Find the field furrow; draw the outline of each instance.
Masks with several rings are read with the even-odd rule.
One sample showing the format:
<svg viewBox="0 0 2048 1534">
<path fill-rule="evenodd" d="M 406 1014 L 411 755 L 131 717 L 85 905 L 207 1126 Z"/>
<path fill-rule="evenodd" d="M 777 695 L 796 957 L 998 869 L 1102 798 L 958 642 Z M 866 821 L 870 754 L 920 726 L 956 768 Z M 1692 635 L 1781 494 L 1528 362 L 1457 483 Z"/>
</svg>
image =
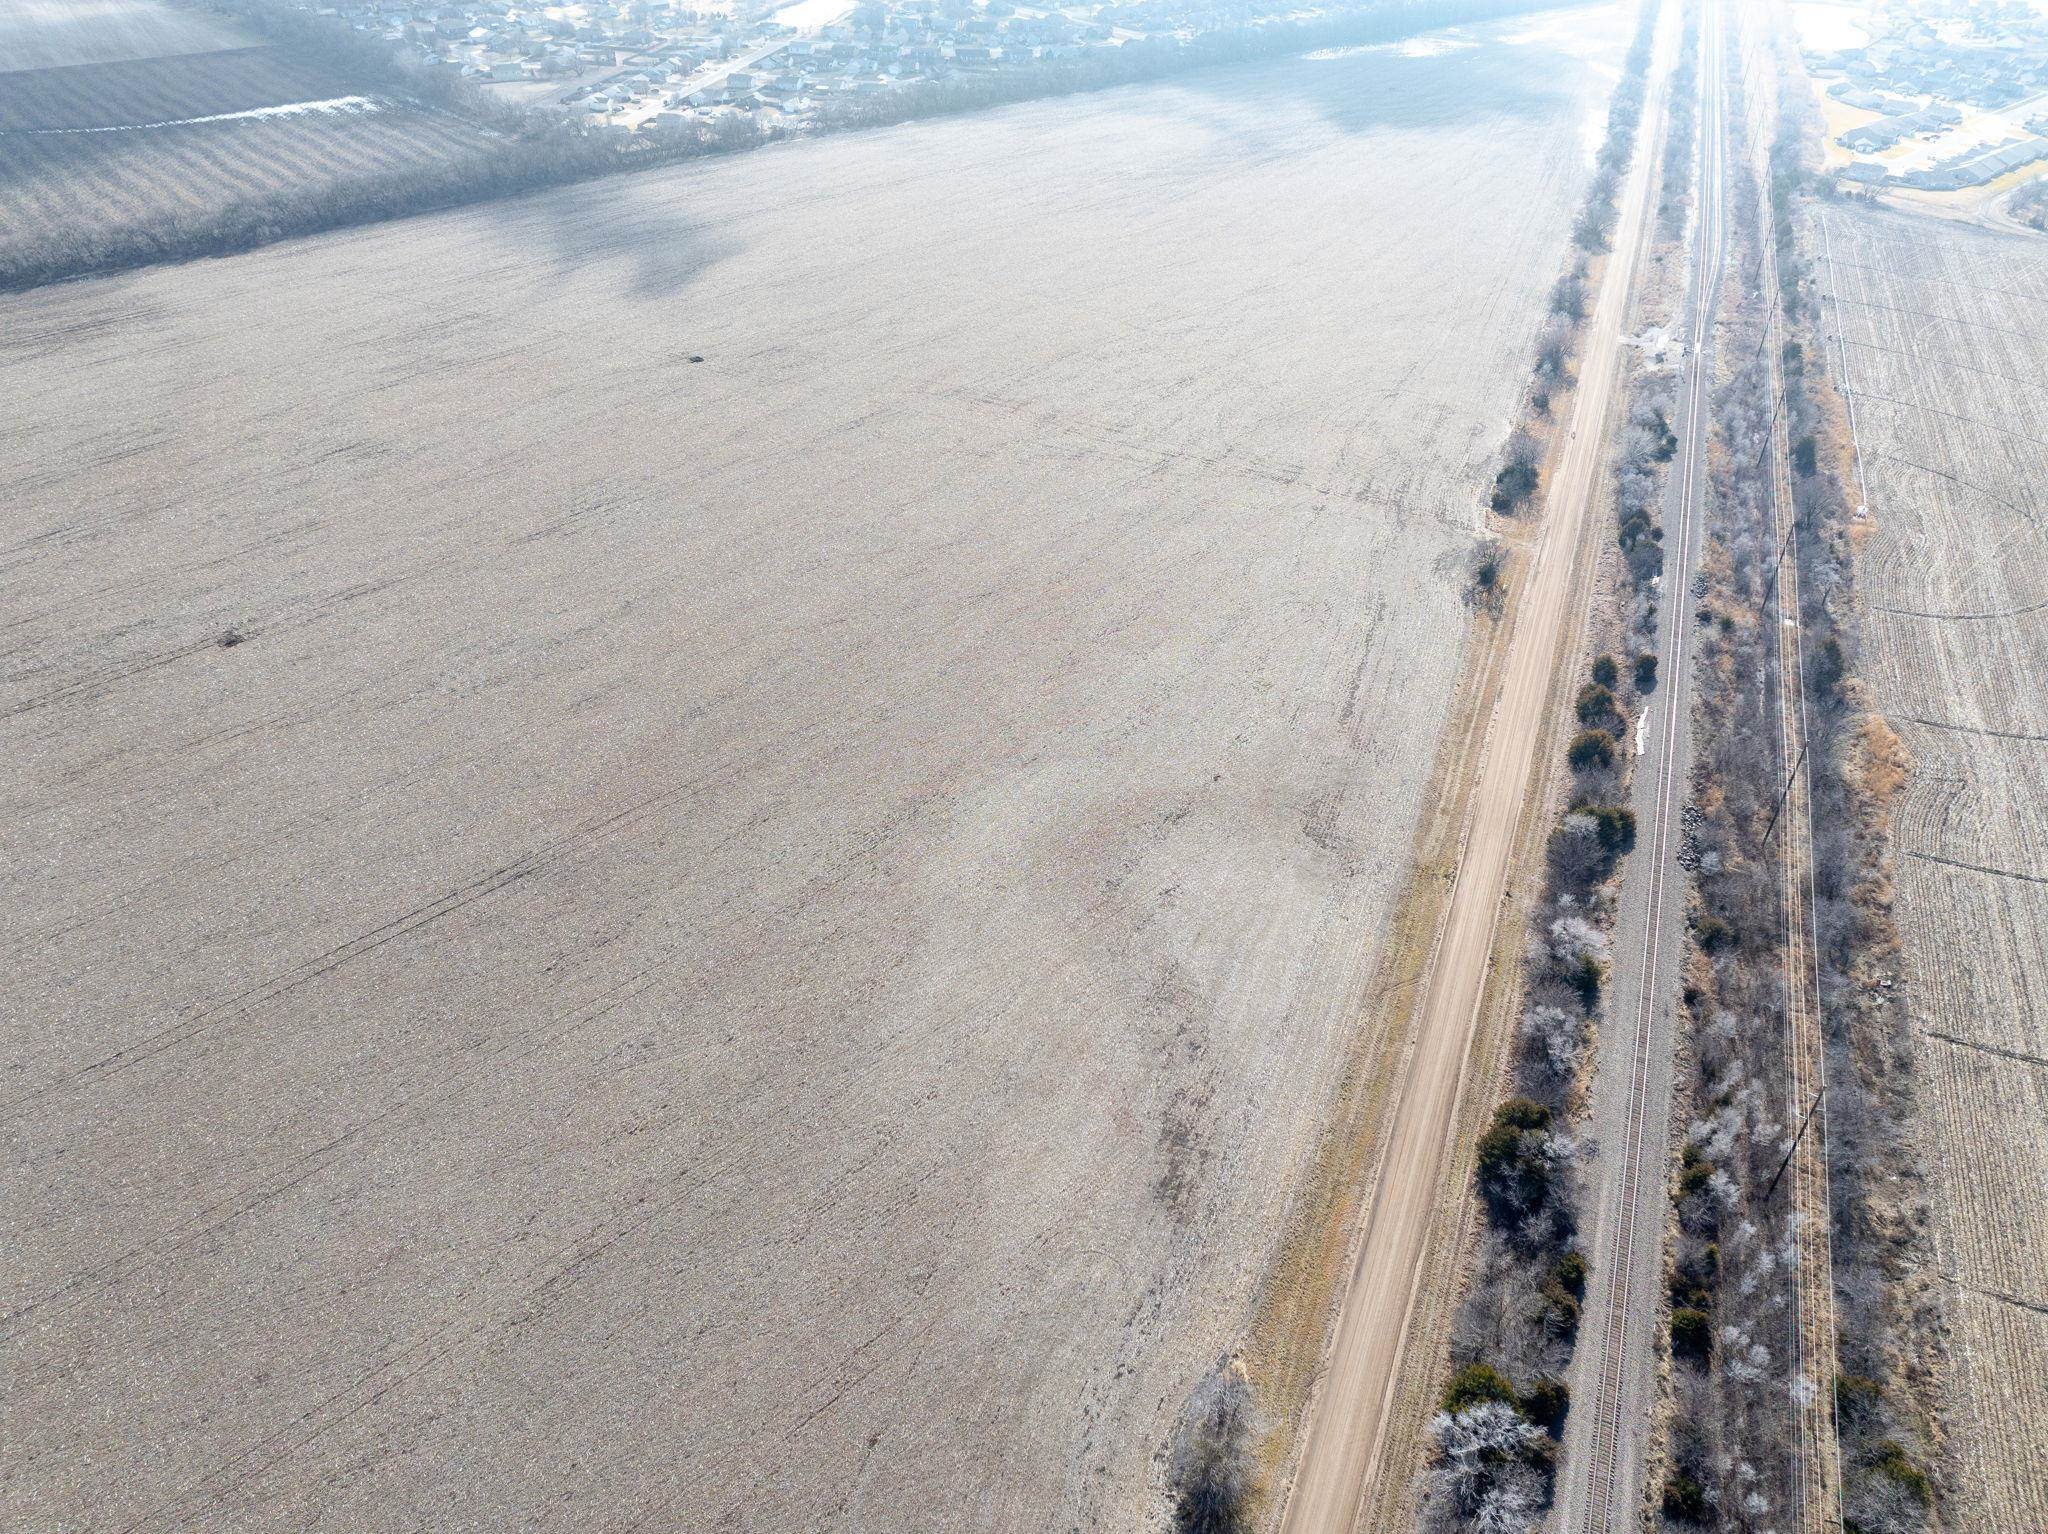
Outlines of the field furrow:
<svg viewBox="0 0 2048 1534">
<path fill-rule="evenodd" d="M 0 134 L 49 134 L 56 130 L 112 129 L 324 99 L 348 93 L 346 83 L 328 71 L 299 62 L 268 46 L 172 57 L 0 73 Z"/>
</svg>

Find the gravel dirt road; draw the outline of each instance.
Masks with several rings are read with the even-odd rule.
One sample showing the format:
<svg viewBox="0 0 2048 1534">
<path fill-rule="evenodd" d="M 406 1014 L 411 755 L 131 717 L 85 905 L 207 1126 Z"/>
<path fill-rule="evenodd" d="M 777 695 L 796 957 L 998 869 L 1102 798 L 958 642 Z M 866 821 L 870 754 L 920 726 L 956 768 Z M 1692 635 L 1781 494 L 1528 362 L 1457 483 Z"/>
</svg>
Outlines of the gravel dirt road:
<svg viewBox="0 0 2048 1534">
<path fill-rule="evenodd" d="M 1386 1151 L 1371 1173 L 1374 1187 L 1284 1514 L 1286 1534 L 1350 1534 L 1376 1475 L 1383 1432 L 1402 1371 L 1425 1239 L 1433 1222 L 1456 1217 L 1457 1190 L 1446 1187 L 1451 1125 L 1474 1037 L 1517 835 L 1524 813 L 1558 663 L 1581 616 L 1569 601 L 1577 562 L 1591 553 L 1585 536 L 1606 459 L 1607 430 L 1635 270 L 1649 232 L 1649 198 L 1672 49 L 1668 36 L 1659 44 L 1638 152 L 1619 198 L 1614 247 L 1589 324 L 1566 436 L 1551 466 L 1541 526 L 1513 615 L 1502 680 L 1471 802 L 1466 840 L 1417 1008 L 1412 1053 L 1397 1085 Z"/>
</svg>

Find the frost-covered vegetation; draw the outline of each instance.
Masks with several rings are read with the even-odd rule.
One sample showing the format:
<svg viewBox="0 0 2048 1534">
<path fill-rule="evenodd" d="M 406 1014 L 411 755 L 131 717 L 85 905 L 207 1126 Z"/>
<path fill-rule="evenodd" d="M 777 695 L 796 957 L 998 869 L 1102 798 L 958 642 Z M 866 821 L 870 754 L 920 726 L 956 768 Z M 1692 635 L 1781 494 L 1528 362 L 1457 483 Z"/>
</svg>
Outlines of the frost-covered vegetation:
<svg viewBox="0 0 2048 1534">
<path fill-rule="evenodd" d="M 1678 61 L 1674 70 L 1665 125 L 1665 140 L 1659 199 L 1659 227 L 1667 237 L 1679 233 L 1689 204 L 1698 128 L 1699 11 L 1693 8 L 1685 13 Z"/>
<path fill-rule="evenodd" d="M 1809 254 L 1799 223 L 1813 159 L 1811 126 L 1788 99 L 1765 190 L 1739 172 L 1734 195 L 1742 292 L 1762 291 L 1767 239 L 1780 276 L 1776 292 L 1747 308 L 1756 323 L 1774 303 L 1785 321 L 1775 358 L 1758 346 L 1737 363 L 1715 399 L 1716 452 L 1705 588 L 1689 617 L 1701 627 L 1695 797 L 1689 835 L 1695 897 L 1687 991 L 1691 1071 L 1674 1198 L 1678 1234 L 1670 1269 L 1670 1349 L 1674 1360 L 1671 1462 L 1661 1504 L 1668 1528 L 1722 1527 L 1788 1517 L 1797 1486 L 1791 1454 L 1796 1416 L 1832 1389 L 1844 1472 L 1845 1526 L 1872 1534 L 1904 1534 L 1924 1528 L 1933 1503 L 1916 1412 L 1892 1384 L 1897 1315 L 1882 1278 L 1901 1254 L 1870 1217 L 1868 1176 L 1896 1152 L 1896 1081 L 1888 1085 L 1851 1038 L 1851 972 L 1877 935 L 1856 890 L 1875 857 L 1857 804 L 1852 756 L 1861 721 L 1850 638 L 1840 623 L 1849 593 L 1848 505 L 1816 446 L 1825 428 L 1812 359 L 1820 328 Z M 1781 818 L 1789 772 L 1810 773 L 1812 898 L 1827 1065 L 1826 1114 L 1838 1359 L 1799 1359 L 1793 1295 L 1799 1251 L 1785 1168 L 1797 1137 L 1815 1131 L 1819 1102 L 1788 1097 Z M 1798 559 L 1805 672 L 1805 761 L 1781 761 L 1773 675 L 1781 661 L 1773 602 L 1786 560 Z M 1774 481 L 1789 482 L 1797 539 L 1777 537 Z M 1786 462 L 1773 462 L 1775 414 L 1783 411 Z"/>
<path fill-rule="evenodd" d="M 1640 24 L 1610 105 L 1606 135 L 1596 162 L 1594 180 L 1574 232 L 1575 243 L 1585 252 L 1605 251 L 1611 241 L 1618 197 L 1623 177 L 1632 157 L 1646 99 L 1648 67 L 1653 50 L 1660 5 L 1652 2 L 1643 8 Z"/>
<path fill-rule="evenodd" d="M 2015 218 L 2032 228 L 2048 232 L 2048 176 L 2043 176 L 2021 187 L 2010 199 L 2009 208 Z"/>
<path fill-rule="evenodd" d="M 1588 314 L 1592 258 L 1608 247 L 1621 180 L 1631 159 L 1643 109 L 1647 75 L 1660 9 L 1656 0 L 1644 7 L 1610 105 L 1606 130 L 1591 182 L 1575 223 L 1570 264 L 1552 289 L 1549 312 L 1538 334 L 1527 401 L 1527 419 L 1512 432 L 1504 446 L 1488 502 L 1493 513 L 1513 516 L 1530 503 L 1540 484 L 1545 439 L 1532 427 L 1549 418 L 1553 399 L 1569 382 L 1580 333 Z"/>
</svg>

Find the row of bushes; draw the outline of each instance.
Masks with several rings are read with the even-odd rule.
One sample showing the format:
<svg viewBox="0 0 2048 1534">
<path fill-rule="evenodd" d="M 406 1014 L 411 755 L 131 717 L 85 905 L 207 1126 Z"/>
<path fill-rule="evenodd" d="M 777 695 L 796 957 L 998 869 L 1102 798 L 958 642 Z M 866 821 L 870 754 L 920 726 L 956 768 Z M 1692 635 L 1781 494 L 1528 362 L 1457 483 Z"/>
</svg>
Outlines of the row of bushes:
<svg viewBox="0 0 2048 1534">
<path fill-rule="evenodd" d="M 1627 415 L 1618 436 L 1615 464 L 1617 518 L 1616 535 L 1622 557 L 1622 579 L 1629 606 L 1624 623 L 1631 642 L 1651 647 L 1636 654 L 1640 690 L 1648 691 L 1655 683 L 1660 581 L 1665 561 L 1661 509 L 1670 465 L 1679 445 L 1674 426 L 1677 374 L 1641 365 L 1629 382 Z M 1672 82 L 1664 152 L 1659 181 L 1659 237 L 1670 241 L 1681 234 L 1690 197 L 1698 130 L 1699 17 L 1697 11 L 1687 11 Z"/>
<path fill-rule="evenodd" d="M 1910 1534 L 1927 1526 L 1933 1488 L 1916 1461 L 1914 1415 L 1886 1381 L 1897 1336 L 1878 1274 L 1888 1256 L 1855 1238 L 1864 1219 L 1861 1178 L 1889 1124 L 1844 1031 L 1849 970 L 1864 934 L 1851 887 L 1862 864 L 1842 756 L 1855 723 L 1850 654 L 1834 620 L 1849 578 L 1845 501 L 1817 452 L 1820 411 L 1808 358 L 1819 320 L 1796 216 L 1819 158 L 1805 94 L 1785 94 L 1764 203 L 1768 233 L 1752 215 L 1758 195 L 1733 198 L 1745 294 L 1762 290 L 1764 237 L 1773 243 L 1781 281 L 1776 295 L 1789 331 L 1777 359 L 1785 393 L 1774 401 L 1768 358 L 1753 355 L 1715 397 L 1716 428 L 1723 448 L 1714 470 L 1699 671 L 1693 934 L 1686 998 L 1691 1040 L 1690 1115 L 1673 1195 L 1678 1231 L 1670 1273 L 1670 1345 L 1675 1362 L 1672 1460 L 1661 1503 L 1667 1527 L 1682 1529 L 1764 1521 L 1789 1512 L 1794 1469 L 1788 1450 L 1802 1391 L 1834 1388 L 1845 1475 L 1845 1528 L 1868 1534 Z M 1775 842 L 1786 785 L 1773 683 L 1781 631 L 1771 610 L 1781 559 L 1773 511 L 1772 413 L 1786 410 L 1804 628 L 1815 910 L 1828 1064 L 1827 1131 L 1840 1360 L 1807 1360 L 1813 1379 L 1796 1383 L 1790 1196 L 1779 1180 L 1789 1146 L 1815 1104 L 1788 1100 L 1784 1088 L 1783 872 Z"/>
<path fill-rule="evenodd" d="M 1863 716 L 1853 630 L 1844 618 L 1854 608 L 1850 502 L 1835 465 L 1821 459 L 1824 329 L 1804 216 L 1821 186 L 1822 123 L 1811 97 L 1794 79 L 1770 153 L 1773 223 L 1786 316 L 1794 338 L 1783 346 L 1782 373 L 1800 568 L 1812 819 L 1811 866 L 1827 1085 L 1825 1117 L 1838 1357 L 1830 1361 L 1843 1473 L 1845 1534 L 1919 1534 L 1937 1523 L 1936 1483 L 1923 1466 L 1931 1461 L 1927 1403 L 1899 1372 L 1911 1349 L 1908 1337 L 1939 1325 L 1939 1315 L 1915 1314 L 1916 1304 L 1939 1306 L 1934 1292 L 1913 1300 L 1900 1290 L 1898 1275 L 1933 1261 L 1925 1230 L 1873 1206 L 1880 1187 L 1919 1183 L 1907 1128 L 1912 1052 L 1904 1009 L 1861 994 L 1854 977 L 1863 955 L 1896 949 L 1885 903 L 1870 892 L 1881 883 L 1882 831 L 1862 810 L 1854 763 Z"/>
<path fill-rule="evenodd" d="M 1711 458 L 1703 591 L 1687 618 L 1698 626 L 1694 796 L 1690 821 L 1692 942 L 1684 996 L 1691 1066 L 1680 1093 L 1685 1109 L 1679 1170 L 1671 1191 L 1677 1230 L 1668 1276 L 1674 1405 L 1670 1466 L 1661 1502 L 1667 1524 L 1685 1528 L 1791 1516 L 1796 1329 L 1792 1265 L 1797 1258 L 1787 1192 L 1776 1177 L 1809 1104 L 1788 1099 L 1785 1074 L 1784 889 L 1775 842 L 1790 762 L 1781 759 L 1774 683 L 1780 633 L 1769 606 L 1779 577 L 1772 444 L 1775 411 L 1771 358 L 1753 349 L 1713 396 L 1713 428 L 1721 450 Z M 1730 196 L 1737 277 L 1723 288 L 1736 297 L 1738 321 L 1764 322 L 1765 238 L 1776 242 L 1780 259 L 1794 256 L 1788 184 L 1775 177 L 1764 230 L 1754 189 Z M 1732 175 L 1746 179 L 1747 157 L 1733 156 Z M 1799 354 L 1788 344 L 1781 365 Z"/>
<path fill-rule="evenodd" d="M 1625 805 L 1625 763 L 1613 740 L 1624 724 L 1619 701 L 1606 683 L 1593 679 L 1582 689 L 1575 708 L 1583 728 L 1566 751 L 1572 777 L 1570 807 L 1548 841 L 1544 896 L 1533 914 L 1521 971 L 1521 1011 L 1510 1068 L 1515 1092 L 1496 1109 L 1475 1150 L 1475 1190 L 1485 1218 L 1471 1286 L 1453 1328 L 1452 1354 L 1458 1373 L 1433 1424 L 1437 1460 L 1424 1503 L 1424 1527 L 1432 1529 L 1531 1527 L 1552 1500 L 1554 1464 L 1566 1405 L 1563 1384 L 1578 1333 L 1588 1265 L 1577 1244 L 1582 1203 L 1581 1146 L 1569 1128 L 1582 1097 L 1582 1075 L 1609 972 L 1613 880 L 1635 840 L 1635 816 Z M 1621 682 L 1612 658 L 1601 657 L 1594 676 Z"/>
<path fill-rule="evenodd" d="M 1646 6 L 1610 105 L 1606 136 L 1596 161 L 1593 184 L 1573 232 L 1574 242 L 1582 252 L 1595 253 L 1609 248 L 1622 179 L 1633 154 L 1646 97 L 1648 67 L 1654 46 L 1659 7 Z"/>
<path fill-rule="evenodd" d="M 1675 236 L 1682 228 L 1692 182 L 1698 126 L 1698 102 L 1699 12 L 1689 9 L 1684 19 L 1680 56 L 1672 78 L 1659 197 L 1659 227 L 1664 236 Z"/>
<path fill-rule="evenodd" d="M 1545 318 L 1538 335 L 1527 407 L 1534 418 L 1548 417 L 1553 396 L 1566 382 L 1581 327 L 1588 314 L 1590 258 L 1607 245 L 1620 178 L 1630 159 L 1643 107 L 1646 75 L 1653 48 L 1659 5 L 1653 2 L 1643 10 L 1612 101 L 1594 178 L 1574 224 L 1572 260 L 1552 289 Z M 1510 432 L 1489 496 L 1490 509 L 1498 515 L 1514 515 L 1532 500 L 1539 485 L 1544 446 L 1527 421 Z M 1588 230 L 1598 232 L 1589 244 Z"/>
<path fill-rule="evenodd" d="M 1689 826 L 1692 943 L 1683 991 L 1689 1069 L 1680 1083 L 1681 1161 L 1672 1188 L 1676 1228 L 1668 1272 L 1673 1411 L 1670 1463 L 1662 1498 L 1667 1523 L 1755 1527 L 1789 1515 L 1793 1327 L 1789 1263 L 1794 1254 L 1785 1198 L 1765 1194 L 1804 1107 L 1786 1098 L 1781 886 L 1768 835 L 1783 786 L 1774 692 L 1768 681 L 1776 637 L 1763 615 L 1775 551 L 1768 444 L 1772 422 L 1770 368 L 1754 355 L 1714 395 L 1712 425 L 1722 451 L 1712 456 L 1702 567 L 1706 586 L 1680 620 L 1696 623 L 1694 781 Z M 1742 280 L 1725 285 L 1733 294 L 1757 291 L 1762 251 L 1748 201 L 1735 197 L 1735 251 Z"/>
</svg>

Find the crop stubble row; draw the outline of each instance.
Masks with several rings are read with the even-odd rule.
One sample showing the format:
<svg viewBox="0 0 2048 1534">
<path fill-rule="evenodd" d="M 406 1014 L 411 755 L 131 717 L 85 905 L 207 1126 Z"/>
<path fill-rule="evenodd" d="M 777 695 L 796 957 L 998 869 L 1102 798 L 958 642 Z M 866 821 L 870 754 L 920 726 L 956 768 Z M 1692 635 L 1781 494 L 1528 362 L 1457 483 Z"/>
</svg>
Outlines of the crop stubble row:
<svg viewBox="0 0 2048 1534">
<path fill-rule="evenodd" d="M 317 99 L 346 93 L 346 86 L 329 71 L 290 58 L 274 47 L 257 46 L 195 54 L 0 73 L 0 134 L 107 128 L 167 121 Z"/>
<path fill-rule="evenodd" d="M 10 0 L 0 11 L 0 74 L 130 59 L 157 59 L 234 47 L 249 40 L 219 18 L 197 7 L 175 7 L 160 0 Z"/>
</svg>

